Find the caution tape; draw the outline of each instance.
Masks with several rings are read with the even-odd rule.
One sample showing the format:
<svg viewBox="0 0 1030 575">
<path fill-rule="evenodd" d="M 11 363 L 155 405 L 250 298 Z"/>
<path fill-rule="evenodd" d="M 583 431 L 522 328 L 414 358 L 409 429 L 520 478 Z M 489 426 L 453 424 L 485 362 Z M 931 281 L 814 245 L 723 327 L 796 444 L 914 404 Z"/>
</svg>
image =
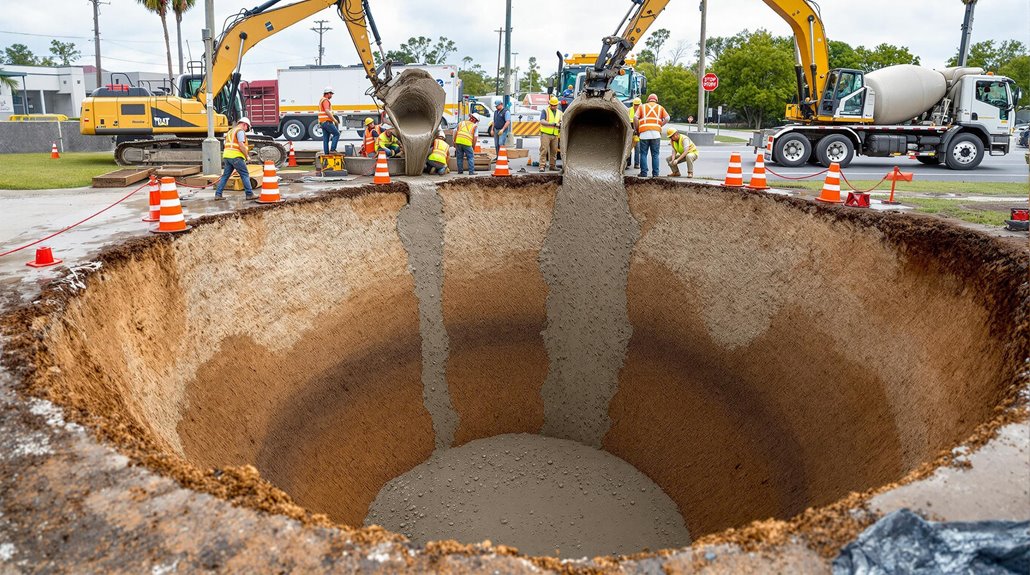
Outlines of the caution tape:
<svg viewBox="0 0 1030 575">
<path fill-rule="evenodd" d="M 18 247 L 0 253 L 0 257 L 6 256 L 17 252 L 45 241 L 76 227 L 86 222 L 103 213 L 126 200 L 130 197 L 149 185 L 149 182 L 140 186 L 112 204 L 89 216 L 60 230 L 40 239 Z"/>
</svg>

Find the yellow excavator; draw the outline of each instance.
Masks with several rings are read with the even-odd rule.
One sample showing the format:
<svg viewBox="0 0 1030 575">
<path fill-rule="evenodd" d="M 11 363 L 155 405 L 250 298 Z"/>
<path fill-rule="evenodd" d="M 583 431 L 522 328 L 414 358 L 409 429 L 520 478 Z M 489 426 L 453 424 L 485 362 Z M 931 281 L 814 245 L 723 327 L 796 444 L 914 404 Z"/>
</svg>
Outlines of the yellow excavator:
<svg viewBox="0 0 1030 575">
<path fill-rule="evenodd" d="M 83 135 L 114 135 L 118 142 L 114 157 L 120 165 L 195 164 L 201 162 L 201 145 L 207 130 L 206 88 L 204 74 L 192 73 L 180 76 L 177 88 L 178 95 L 155 95 L 146 88 L 115 85 L 101 86 L 82 102 L 80 117 L 80 130 Z M 216 40 L 211 66 L 215 112 L 215 133 L 224 134 L 243 113 L 239 92 L 240 75 L 239 70 L 244 55 L 261 41 L 331 6 L 335 6 L 345 24 L 371 84 L 370 95 L 381 99 L 386 85 L 392 78 L 392 71 L 383 51 L 382 42 L 368 6 L 368 0 L 304 0 L 276 8 L 281 0 L 268 0 L 253 9 L 243 10 L 228 20 L 223 32 Z M 281 166 L 287 155 L 286 148 L 264 136 L 253 135 L 248 138 L 253 150 L 262 161 L 270 160 Z M 377 68 L 369 38 L 370 27 L 382 63 Z"/>
</svg>

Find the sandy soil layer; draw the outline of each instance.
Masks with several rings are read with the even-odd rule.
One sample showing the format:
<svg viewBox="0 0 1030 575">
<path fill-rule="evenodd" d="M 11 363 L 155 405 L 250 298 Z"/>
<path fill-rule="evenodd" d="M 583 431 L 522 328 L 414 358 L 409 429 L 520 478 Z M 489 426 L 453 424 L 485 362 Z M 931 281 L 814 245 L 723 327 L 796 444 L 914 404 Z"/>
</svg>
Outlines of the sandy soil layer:
<svg viewBox="0 0 1030 575">
<path fill-rule="evenodd" d="M 435 453 L 430 459 L 386 484 L 372 505 L 366 523 L 402 533 L 419 545 L 435 539 L 453 539 L 468 544 L 488 539 L 510 545 L 527 554 L 572 557 L 631 554 L 641 550 L 682 547 L 691 541 L 675 504 L 657 485 L 630 465 L 604 451 L 572 441 L 527 434 L 506 434 L 473 441 L 460 447 Z"/>
</svg>

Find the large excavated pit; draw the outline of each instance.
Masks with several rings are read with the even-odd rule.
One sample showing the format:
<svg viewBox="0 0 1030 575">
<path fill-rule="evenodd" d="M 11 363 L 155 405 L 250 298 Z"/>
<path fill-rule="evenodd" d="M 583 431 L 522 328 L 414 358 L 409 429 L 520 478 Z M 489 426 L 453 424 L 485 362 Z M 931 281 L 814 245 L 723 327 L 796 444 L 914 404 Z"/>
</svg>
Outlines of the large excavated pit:
<svg viewBox="0 0 1030 575">
<path fill-rule="evenodd" d="M 49 290 L 45 315 L 29 308 L 5 320 L 16 339 L 6 360 L 29 394 L 50 398 L 128 456 L 186 485 L 246 505 L 324 524 L 379 524 L 422 542 L 441 539 L 513 545 L 530 554 L 593 555 L 675 547 L 757 520 L 792 516 L 932 470 L 945 454 L 1013 409 L 1027 348 L 1026 253 L 977 233 L 923 218 L 813 205 L 791 198 L 662 181 L 577 179 L 574 161 L 566 178 L 469 179 L 342 190 L 319 198 L 206 219 L 187 235 L 135 240 L 106 253 L 81 290 Z"/>
</svg>

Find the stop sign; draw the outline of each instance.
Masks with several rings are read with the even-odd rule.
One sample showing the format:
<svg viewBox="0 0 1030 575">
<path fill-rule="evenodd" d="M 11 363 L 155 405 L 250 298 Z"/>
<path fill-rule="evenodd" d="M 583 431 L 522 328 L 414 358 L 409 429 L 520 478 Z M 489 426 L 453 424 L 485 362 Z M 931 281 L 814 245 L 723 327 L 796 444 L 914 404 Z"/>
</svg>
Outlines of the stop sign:
<svg viewBox="0 0 1030 575">
<path fill-rule="evenodd" d="M 713 73 L 708 73 L 703 76 L 702 82 L 703 90 L 710 92 L 714 91 L 719 85 L 719 80 L 717 75 Z"/>
</svg>

